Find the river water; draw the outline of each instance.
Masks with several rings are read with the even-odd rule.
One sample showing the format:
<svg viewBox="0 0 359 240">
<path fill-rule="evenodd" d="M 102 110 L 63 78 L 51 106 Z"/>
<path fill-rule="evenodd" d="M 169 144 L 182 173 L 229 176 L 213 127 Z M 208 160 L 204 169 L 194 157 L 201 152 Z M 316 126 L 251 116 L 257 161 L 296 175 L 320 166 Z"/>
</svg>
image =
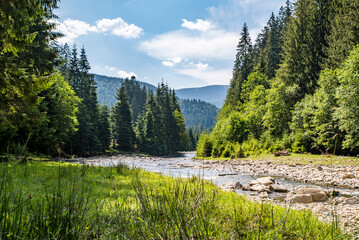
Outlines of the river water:
<svg viewBox="0 0 359 240">
<path fill-rule="evenodd" d="M 183 178 L 189 178 L 193 176 L 201 177 L 199 178 L 210 181 L 219 186 L 225 183 L 234 183 L 239 182 L 243 185 L 248 184 L 255 179 L 267 175 L 260 175 L 260 176 L 241 173 L 236 173 L 203 168 L 202 167 L 202 161 L 193 159 L 195 155 L 194 153 L 183 153 L 176 157 L 160 158 L 128 157 L 108 158 L 104 158 L 100 160 L 90 161 L 84 161 L 84 163 L 96 166 L 114 166 L 121 163 L 127 165 L 132 168 L 140 168 L 147 171 L 154 172 L 169 176 L 176 178 L 180 177 Z M 286 186 L 288 190 L 290 190 L 299 185 L 313 185 L 313 184 L 290 181 L 284 179 L 280 177 L 274 177 L 279 184 Z M 359 190 L 339 188 L 329 188 L 330 191 L 334 190 L 339 192 L 342 196 L 359 196 Z M 283 198 L 284 194 L 271 194 L 271 198 Z M 237 193 L 242 194 L 246 194 L 251 193 L 240 190 L 236 190 Z M 228 174 L 237 174 L 235 175 L 226 175 Z"/>
</svg>

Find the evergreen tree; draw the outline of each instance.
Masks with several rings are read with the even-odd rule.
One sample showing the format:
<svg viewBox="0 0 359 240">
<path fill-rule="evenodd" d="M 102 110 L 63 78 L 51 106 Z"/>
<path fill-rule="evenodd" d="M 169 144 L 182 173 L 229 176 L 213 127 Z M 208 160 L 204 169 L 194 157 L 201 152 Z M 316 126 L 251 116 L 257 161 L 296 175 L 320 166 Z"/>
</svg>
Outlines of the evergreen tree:
<svg viewBox="0 0 359 240">
<path fill-rule="evenodd" d="M 141 88 L 141 87 L 138 81 L 136 81 L 136 77 L 132 76 L 131 79 L 125 79 L 123 83 L 124 87 L 125 86 L 132 112 L 132 123 L 136 123 L 137 119 L 144 109 L 146 101 L 146 96 L 147 92 L 145 87 Z"/>
<path fill-rule="evenodd" d="M 326 66 L 327 67 L 337 68 L 341 66 L 351 50 L 355 45 L 359 44 L 359 2 L 352 0 L 332 0 L 333 3 L 330 22 L 331 24 L 331 33 L 328 37 L 328 46 L 326 52 L 328 56 L 328 60 Z"/>
<path fill-rule="evenodd" d="M 109 149 L 111 142 L 111 136 L 110 117 L 110 113 L 109 108 L 105 105 L 100 105 L 99 108 L 99 117 L 98 126 L 99 136 L 99 140 L 101 144 L 101 148 L 102 152 L 103 152 Z"/>
<path fill-rule="evenodd" d="M 118 150 L 129 151 L 133 150 L 134 143 L 135 139 L 135 135 L 133 130 L 132 121 L 132 115 L 124 85 L 118 91 L 116 97 L 117 101 L 113 109 L 114 128 L 113 131 L 115 142 L 115 146 Z"/>
<path fill-rule="evenodd" d="M 251 57 L 252 49 L 252 45 L 247 25 L 244 23 L 239 43 L 237 47 L 237 51 L 236 58 L 233 71 L 233 75 L 227 95 L 225 104 L 229 105 L 236 106 L 237 103 L 243 101 L 240 95 L 242 88 L 243 83 L 245 82 L 248 76 L 252 70 L 252 61 Z"/>
</svg>

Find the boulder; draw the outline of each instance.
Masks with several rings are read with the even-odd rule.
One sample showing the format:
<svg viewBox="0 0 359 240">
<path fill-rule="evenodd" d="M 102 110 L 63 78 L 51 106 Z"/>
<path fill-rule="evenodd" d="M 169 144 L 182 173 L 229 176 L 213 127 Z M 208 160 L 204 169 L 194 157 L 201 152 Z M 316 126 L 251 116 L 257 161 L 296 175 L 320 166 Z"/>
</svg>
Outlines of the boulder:
<svg viewBox="0 0 359 240">
<path fill-rule="evenodd" d="M 315 186 L 300 186 L 295 188 L 287 195 L 287 196 L 285 200 L 287 201 L 296 202 L 308 203 L 309 199 L 310 199 L 307 195 L 311 195 L 311 201 L 309 202 L 323 202 L 328 200 L 328 195 L 327 191 L 319 187 Z"/>
<path fill-rule="evenodd" d="M 274 178 L 270 177 L 261 177 L 263 178 L 258 178 L 256 181 L 260 184 L 267 186 L 275 183 L 275 182 Z"/>
<path fill-rule="evenodd" d="M 278 184 L 273 184 L 269 186 L 269 190 L 272 192 L 277 192 L 284 193 L 288 192 L 288 190 L 285 186 Z"/>
<path fill-rule="evenodd" d="M 266 199 L 269 197 L 268 193 L 266 192 L 262 192 L 258 193 L 257 197 L 259 198 Z"/>
<path fill-rule="evenodd" d="M 359 204 L 359 197 L 353 197 L 351 198 L 345 199 L 343 202 L 344 205 L 350 205 Z"/>
<path fill-rule="evenodd" d="M 234 185 L 234 189 L 242 189 L 243 186 L 242 185 L 240 182 L 236 182 Z"/>
<path fill-rule="evenodd" d="M 241 186 L 240 182 L 233 183 L 231 182 L 227 182 L 222 184 L 221 183 L 220 188 L 224 190 L 229 190 L 240 189 L 242 188 L 242 184 Z"/>
<path fill-rule="evenodd" d="M 285 201 L 293 203 L 309 203 L 313 202 L 313 199 L 311 194 L 295 194 L 289 193 L 286 198 Z"/>
<path fill-rule="evenodd" d="M 246 184 L 242 186 L 242 190 L 245 191 L 250 191 L 250 185 L 248 184 Z"/>
<path fill-rule="evenodd" d="M 257 184 L 258 185 L 254 185 L 250 186 L 249 190 L 251 191 L 255 191 L 259 192 L 268 191 L 269 193 L 269 189 L 268 187 L 263 185 Z"/>
</svg>

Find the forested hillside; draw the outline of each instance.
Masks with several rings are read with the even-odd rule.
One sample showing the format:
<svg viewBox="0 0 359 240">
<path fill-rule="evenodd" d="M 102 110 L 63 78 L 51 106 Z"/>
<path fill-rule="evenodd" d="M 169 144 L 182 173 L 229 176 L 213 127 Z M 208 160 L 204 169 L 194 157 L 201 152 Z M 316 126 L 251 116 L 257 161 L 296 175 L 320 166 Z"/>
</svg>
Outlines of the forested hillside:
<svg viewBox="0 0 359 240">
<path fill-rule="evenodd" d="M 299 0 L 292 4 L 289 0 L 276 16 L 273 13 L 253 44 L 246 24 L 244 24 L 238 44 L 232 78 L 224 106 L 220 112 L 216 126 L 211 134 L 201 136 L 197 151 L 198 156 L 229 157 L 238 157 L 249 154 L 255 154 L 285 149 L 296 152 L 347 154 L 359 154 L 359 117 L 358 113 L 359 93 L 359 46 L 355 47 L 359 42 L 359 1 L 345 0 Z"/>
<path fill-rule="evenodd" d="M 156 87 L 150 84 L 136 80 L 136 78 L 126 79 L 98 75 L 94 74 L 94 79 L 96 83 L 97 87 L 98 101 L 102 104 L 112 107 L 115 106 L 117 89 L 120 89 L 123 84 L 126 84 L 127 93 L 129 96 L 129 100 L 133 114 L 132 119 L 134 123 L 136 123 L 137 117 L 142 112 L 144 104 L 145 106 L 144 92 L 150 91 L 156 91 Z M 187 128 L 194 128 L 199 131 L 206 129 L 212 128 L 216 122 L 217 110 L 216 106 L 200 100 L 191 100 L 179 99 L 179 103 L 184 116 Z M 187 90 L 187 95 L 197 99 L 204 95 L 205 95 L 203 91 L 198 92 L 195 88 L 190 94 Z M 209 86 L 211 90 L 210 92 L 206 91 L 206 94 L 213 92 L 218 92 L 218 89 L 226 89 L 221 86 Z M 176 95 L 180 90 L 176 90 Z"/>
<path fill-rule="evenodd" d="M 198 100 L 194 99 L 190 100 L 186 99 L 180 99 L 179 101 L 180 107 L 185 118 L 186 128 L 202 129 L 201 130 L 213 128 L 215 126 L 218 110 L 216 106 L 203 101 Z"/>
<path fill-rule="evenodd" d="M 183 99 L 195 99 L 199 100 L 213 104 L 217 107 L 220 108 L 223 106 L 229 86 L 227 85 L 212 85 L 208 86 L 195 88 L 185 88 L 176 90 L 176 92 L 177 96 Z"/>
<path fill-rule="evenodd" d="M 94 74 L 94 79 L 97 85 L 97 91 L 98 99 L 99 103 L 110 106 L 110 107 L 114 106 L 114 105 L 116 101 L 116 97 L 115 99 L 117 89 L 121 89 L 120 88 L 125 79 L 121 78 L 105 76 L 96 74 Z M 150 84 L 136 80 L 142 88 L 144 87 L 148 90 L 156 91 L 156 87 Z"/>
</svg>

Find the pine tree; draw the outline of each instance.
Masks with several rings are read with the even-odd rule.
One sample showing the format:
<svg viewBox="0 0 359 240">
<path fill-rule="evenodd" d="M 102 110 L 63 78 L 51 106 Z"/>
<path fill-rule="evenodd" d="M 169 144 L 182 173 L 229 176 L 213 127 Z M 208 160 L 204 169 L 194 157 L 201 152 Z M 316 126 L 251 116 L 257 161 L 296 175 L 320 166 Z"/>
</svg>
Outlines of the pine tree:
<svg viewBox="0 0 359 240">
<path fill-rule="evenodd" d="M 228 92 L 225 103 L 227 105 L 236 106 L 237 103 L 242 101 L 240 94 L 242 89 L 242 85 L 246 80 L 248 76 L 252 70 L 252 61 L 251 57 L 252 49 L 252 45 L 247 25 L 244 23 L 239 43 L 237 47 L 237 51 L 236 58 L 233 71 L 233 75 Z"/>
<path fill-rule="evenodd" d="M 110 113 L 109 108 L 105 105 L 100 105 L 99 110 L 99 121 L 98 126 L 99 136 L 99 140 L 101 144 L 101 151 L 103 152 L 109 149 L 111 142 L 111 137 L 110 118 Z"/>
<path fill-rule="evenodd" d="M 134 150 L 133 149 L 135 139 L 135 135 L 133 130 L 132 121 L 132 115 L 127 95 L 125 91 L 125 87 L 123 85 L 118 91 L 116 97 L 117 101 L 113 109 L 114 127 L 113 132 L 116 145 L 115 147 L 119 150 L 128 151 Z"/>
<path fill-rule="evenodd" d="M 328 56 L 328 60 L 325 67 L 337 68 L 341 66 L 348 55 L 355 45 L 359 44 L 359 2 L 352 0 L 333 0 L 333 4 L 332 8 L 330 21 L 331 25 L 331 33 L 328 39 L 328 46 L 326 52 Z"/>
</svg>

